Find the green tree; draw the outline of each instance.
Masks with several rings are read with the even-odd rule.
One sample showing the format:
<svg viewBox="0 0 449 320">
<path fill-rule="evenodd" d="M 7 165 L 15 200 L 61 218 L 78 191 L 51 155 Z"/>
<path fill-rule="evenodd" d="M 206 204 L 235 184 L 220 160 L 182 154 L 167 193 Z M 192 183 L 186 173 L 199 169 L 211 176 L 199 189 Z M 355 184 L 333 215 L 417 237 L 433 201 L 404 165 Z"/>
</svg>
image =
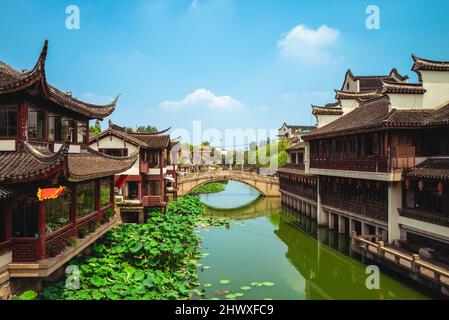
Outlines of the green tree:
<svg viewBox="0 0 449 320">
<path fill-rule="evenodd" d="M 89 126 L 89 131 L 90 135 L 97 135 L 101 133 L 101 125 L 99 120 L 96 120 L 93 126 Z"/>
<path fill-rule="evenodd" d="M 137 126 L 135 130 L 135 132 L 144 133 L 153 133 L 158 132 L 157 128 L 154 126 L 149 125 L 145 126 L 143 125 L 141 126 Z"/>
</svg>

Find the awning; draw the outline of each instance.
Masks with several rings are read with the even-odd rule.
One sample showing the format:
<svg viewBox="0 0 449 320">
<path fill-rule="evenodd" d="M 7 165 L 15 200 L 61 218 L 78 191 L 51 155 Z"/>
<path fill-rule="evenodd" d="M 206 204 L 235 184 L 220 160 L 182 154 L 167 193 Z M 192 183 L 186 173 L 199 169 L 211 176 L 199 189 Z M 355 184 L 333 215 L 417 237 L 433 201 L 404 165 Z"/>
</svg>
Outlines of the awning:
<svg viewBox="0 0 449 320">
<path fill-rule="evenodd" d="M 47 188 L 43 189 L 39 188 L 37 194 L 37 196 L 40 201 L 52 199 L 55 199 L 64 192 L 64 187 L 60 187 L 58 188 Z"/>
</svg>

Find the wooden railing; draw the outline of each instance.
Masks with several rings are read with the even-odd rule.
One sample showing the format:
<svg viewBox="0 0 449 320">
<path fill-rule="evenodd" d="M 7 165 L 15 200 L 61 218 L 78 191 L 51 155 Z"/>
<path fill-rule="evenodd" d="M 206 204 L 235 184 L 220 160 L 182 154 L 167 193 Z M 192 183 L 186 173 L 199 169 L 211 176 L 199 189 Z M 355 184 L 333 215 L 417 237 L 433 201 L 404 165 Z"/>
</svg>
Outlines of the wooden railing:
<svg viewBox="0 0 449 320">
<path fill-rule="evenodd" d="M 38 260 L 38 238 L 12 238 L 13 257 L 13 261 L 23 262 L 27 262 L 34 261 Z"/>
<path fill-rule="evenodd" d="M 366 253 L 367 252 L 377 256 L 382 259 L 390 262 L 417 275 L 424 277 L 440 285 L 447 287 L 449 286 L 449 270 L 443 268 L 426 261 L 421 260 L 419 254 L 406 254 L 400 251 L 390 247 L 385 247 L 384 242 L 380 240 L 376 243 L 363 238 L 363 236 L 358 236 L 354 230 L 352 233 L 351 246 L 356 249 L 360 249 Z"/>
<path fill-rule="evenodd" d="M 351 212 L 355 214 L 372 218 L 382 221 L 388 221 L 388 208 L 385 206 L 378 205 L 371 203 L 361 201 L 357 201 L 338 198 L 327 197 L 323 196 L 322 199 L 322 204 L 324 205 Z"/>
<path fill-rule="evenodd" d="M 142 202 L 143 206 L 148 207 L 155 207 L 164 206 L 165 204 L 163 201 L 162 196 L 158 195 L 156 196 L 143 196 L 142 198 Z"/>
<path fill-rule="evenodd" d="M 439 225 L 447 227 L 449 227 L 449 217 L 436 214 L 431 212 L 421 211 L 413 209 L 405 208 L 402 208 L 398 209 L 400 216 L 401 216 L 421 221 Z"/>
<path fill-rule="evenodd" d="M 90 214 L 83 217 L 78 220 L 77 225 L 78 230 L 83 227 L 89 228 L 89 227 L 91 224 L 96 222 L 98 217 L 98 213 L 99 212 L 95 211 Z"/>
<path fill-rule="evenodd" d="M 392 169 L 396 169 L 411 168 L 415 166 L 415 146 L 409 145 L 402 145 L 404 146 L 399 146 L 391 148 L 391 160 L 390 164 Z"/>
<path fill-rule="evenodd" d="M 9 240 L 7 241 L 1 242 L 0 245 L 0 255 L 6 252 L 11 250 L 11 240 Z"/>
<path fill-rule="evenodd" d="M 301 197 L 311 200 L 315 202 L 317 201 L 317 196 L 316 192 L 309 191 L 298 189 L 297 187 L 285 184 L 281 184 L 280 189 Z"/>
<path fill-rule="evenodd" d="M 311 168 L 322 169 L 346 170 L 351 171 L 377 172 L 388 172 L 388 161 L 386 158 L 376 159 L 349 159 L 315 158 L 311 158 L 310 166 Z"/>
<path fill-rule="evenodd" d="M 72 237 L 76 237 L 74 224 L 70 224 L 66 226 L 46 236 L 46 238 L 45 244 L 47 256 L 50 251 L 54 250 L 57 252 L 59 252 L 67 246 L 68 240 Z"/>
</svg>

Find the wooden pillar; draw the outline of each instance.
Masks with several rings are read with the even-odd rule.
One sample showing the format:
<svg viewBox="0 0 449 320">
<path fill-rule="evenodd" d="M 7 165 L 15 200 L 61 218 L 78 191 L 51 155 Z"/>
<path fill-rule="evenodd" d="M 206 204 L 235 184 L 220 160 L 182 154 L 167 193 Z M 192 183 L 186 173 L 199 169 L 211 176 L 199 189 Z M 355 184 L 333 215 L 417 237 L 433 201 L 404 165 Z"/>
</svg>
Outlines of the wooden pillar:
<svg viewBox="0 0 449 320">
<path fill-rule="evenodd" d="M 97 212 L 97 219 L 98 223 L 101 223 L 101 203 L 100 198 L 101 194 L 100 190 L 101 188 L 100 179 L 97 179 L 95 182 L 95 209 Z"/>
<path fill-rule="evenodd" d="M 5 203 L 4 208 L 4 223 L 5 221 L 4 230 L 5 240 L 7 241 L 11 239 L 12 235 L 12 206 L 11 202 L 7 202 L 9 203 Z"/>
<path fill-rule="evenodd" d="M 71 218 L 73 225 L 75 237 L 77 234 L 78 229 L 77 226 L 77 189 L 76 185 L 73 185 L 71 188 Z"/>
<path fill-rule="evenodd" d="M 110 202 L 113 206 L 115 202 L 114 189 L 114 179 L 112 176 L 110 186 Z"/>
<path fill-rule="evenodd" d="M 38 237 L 37 256 L 37 260 L 39 260 L 45 257 L 45 249 L 46 227 L 46 223 L 45 208 L 44 203 L 43 201 L 39 201 L 38 206 Z"/>
<path fill-rule="evenodd" d="M 159 158 L 160 176 L 160 191 L 159 193 L 161 197 L 161 201 L 163 201 L 165 193 L 164 192 L 164 186 L 163 169 L 164 165 L 163 160 L 163 150 L 160 150 L 159 153 Z"/>
<path fill-rule="evenodd" d="M 142 192 L 142 185 L 143 181 L 139 181 L 137 182 L 138 186 L 138 199 L 141 200 L 142 200 L 143 193 Z"/>
</svg>

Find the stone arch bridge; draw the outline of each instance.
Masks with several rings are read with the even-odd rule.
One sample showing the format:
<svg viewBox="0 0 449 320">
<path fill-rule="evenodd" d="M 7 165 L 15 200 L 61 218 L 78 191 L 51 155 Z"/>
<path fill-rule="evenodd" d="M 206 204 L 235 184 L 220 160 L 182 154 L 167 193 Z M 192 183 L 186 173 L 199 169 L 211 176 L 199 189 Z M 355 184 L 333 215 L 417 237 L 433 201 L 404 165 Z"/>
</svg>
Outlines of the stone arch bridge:
<svg viewBox="0 0 449 320">
<path fill-rule="evenodd" d="M 262 176 L 256 173 L 235 170 L 220 170 L 218 171 L 204 172 L 182 177 L 178 177 L 178 181 L 177 196 L 183 196 L 188 194 L 198 186 L 212 182 L 230 180 L 240 182 L 248 185 L 259 191 L 262 196 L 269 197 L 280 197 L 279 186 L 279 181 L 277 177 Z"/>
</svg>

